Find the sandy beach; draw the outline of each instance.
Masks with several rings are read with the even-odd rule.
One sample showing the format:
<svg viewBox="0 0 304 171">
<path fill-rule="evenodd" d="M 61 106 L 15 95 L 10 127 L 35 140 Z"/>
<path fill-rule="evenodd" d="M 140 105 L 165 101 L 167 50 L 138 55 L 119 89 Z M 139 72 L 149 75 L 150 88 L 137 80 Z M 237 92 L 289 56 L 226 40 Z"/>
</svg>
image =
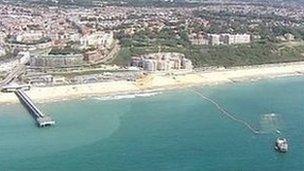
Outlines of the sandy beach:
<svg viewBox="0 0 304 171">
<path fill-rule="evenodd" d="M 304 75 L 304 62 L 298 62 L 296 63 L 289 63 L 255 66 L 241 67 L 226 69 L 216 69 L 204 71 L 196 71 L 185 73 L 173 74 L 153 73 L 143 78 L 139 78 L 136 82 L 126 81 L 121 81 L 105 82 L 76 85 L 71 85 L 51 87 L 33 87 L 26 93 L 31 97 L 34 102 L 40 103 L 50 101 L 73 99 L 101 95 L 113 95 L 120 94 L 137 93 L 145 91 L 153 91 L 159 89 L 171 89 L 202 85 L 213 85 L 227 83 L 232 83 L 246 81 L 254 81 L 262 79 L 266 79 L 289 76 Z M 18 103 L 19 101 L 17 97 L 12 93 L 0 93 L 0 104 L 14 103 Z"/>
</svg>

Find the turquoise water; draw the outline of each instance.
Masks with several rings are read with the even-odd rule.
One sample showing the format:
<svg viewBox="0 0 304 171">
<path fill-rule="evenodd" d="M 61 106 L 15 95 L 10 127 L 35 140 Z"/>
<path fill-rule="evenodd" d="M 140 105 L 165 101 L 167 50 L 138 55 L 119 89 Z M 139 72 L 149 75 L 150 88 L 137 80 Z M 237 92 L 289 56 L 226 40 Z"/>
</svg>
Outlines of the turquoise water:
<svg viewBox="0 0 304 171">
<path fill-rule="evenodd" d="M 265 133 L 257 136 L 245 127 L 231 120 L 217 110 L 215 106 L 201 99 L 191 91 L 185 90 L 170 91 L 149 97 L 140 97 L 116 100 L 103 100 L 99 98 L 93 98 L 44 104 L 38 104 L 42 111 L 52 115 L 57 121 L 57 126 L 41 129 L 37 128 L 32 118 L 20 104 L 5 106 L 0 106 L 0 170 L 304 170 L 304 164 L 304 78 L 286 78 L 267 81 L 262 81 L 254 83 L 244 83 L 211 87 L 196 87 L 199 91 L 215 100 L 236 116 L 247 121 L 253 126 Z M 272 147 L 277 136 L 282 136 L 288 138 L 290 148 L 288 153 L 284 154 L 277 153 Z M 275 133 L 276 128 L 281 131 L 281 135 Z"/>
</svg>

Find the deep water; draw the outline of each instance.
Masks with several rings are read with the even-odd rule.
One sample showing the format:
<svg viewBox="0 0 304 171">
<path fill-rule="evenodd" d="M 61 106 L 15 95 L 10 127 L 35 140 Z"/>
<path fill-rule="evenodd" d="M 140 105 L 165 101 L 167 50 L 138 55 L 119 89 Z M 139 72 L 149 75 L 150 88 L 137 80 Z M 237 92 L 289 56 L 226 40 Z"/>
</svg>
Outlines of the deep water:
<svg viewBox="0 0 304 171">
<path fill-rule="evenodd" d="M 79 100 L 38 104 L 42 111 L 54 117 L 57 123 L 54 127 L 44 128 L 37 128 L 34 121 L 21 104 L 0 106 L 0 170 L 120 170 L 243 170 L 304 170 L 304 77 L 293 77 L 262 81 L 251 83 L 245 83 L 195 88 L 205 95 L 214 99 L 237 117 L 246 121 L 265 134 L 256 135 L 244 126 L 231 120 L 219 112 L 216 107 L 207 101 L 203 101 L 195 94 L 187 89 L 163 92 L 157 95 L 149 97 L 143 97 L 127 96 L 131 98 L 111 100 L 107 98 L 91 98 Z M 275 139 L 280 136 L 285 137 L 289 140 L 289 151 L 285 154 L 279 153 L 274 150 Z M 280 130 L 281 134 L 277 134 L 275 130 Z"/>
</svg>

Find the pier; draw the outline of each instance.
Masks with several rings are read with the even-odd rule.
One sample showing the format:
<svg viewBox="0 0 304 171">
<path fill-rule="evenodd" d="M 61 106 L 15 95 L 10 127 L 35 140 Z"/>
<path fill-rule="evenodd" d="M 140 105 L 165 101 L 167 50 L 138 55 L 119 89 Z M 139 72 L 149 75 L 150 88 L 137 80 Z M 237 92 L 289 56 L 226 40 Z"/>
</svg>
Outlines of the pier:
<svg viewBox="0 0 304 171">
<path fill-rule="evenodd" d="M 41 127 L 50 126 L 55 124 L 55 121 L 50 117 L 43 114 L 35 105 L 32 101 L 26 94 L 23 90 L 19 89 L 16 89 L 15 93 L 18 97 L 22 103 L 28 110 L 32 116 L 33 116 L 37 123 L 39 127 Z"/>
<path fill-rule="evenodd" d="M 30 90 L 30 85 L 28 84 L 20 85 L 16 84 L 12 84 L 10 85 L 6 85 L 1 87 L 1 91 L 7 93 L 14 92 L 19 89 L 26 90 Z"/>
</svg>

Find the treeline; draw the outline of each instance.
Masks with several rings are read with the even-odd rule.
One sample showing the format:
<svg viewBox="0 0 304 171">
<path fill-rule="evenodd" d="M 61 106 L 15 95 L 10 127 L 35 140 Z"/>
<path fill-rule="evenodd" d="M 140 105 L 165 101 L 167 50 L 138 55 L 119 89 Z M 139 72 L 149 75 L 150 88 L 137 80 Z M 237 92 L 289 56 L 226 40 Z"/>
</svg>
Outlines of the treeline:
<svg viewBox="0 0 304 171">
<path fill-rule="evenodd" d="M 90 7 L 94 7 L 99 6 L 102 4 L 112 5 L 119 6 L 129 6 L 144 7 L 148 6 L 153 7 L 195 7 L 200 3 L 189 3 L 183 0 L 176 0 L 172 2 L 163 0 L 58 0 L 57 2 L 50 0 L 39 0 L 41 1 L 33 0 L 16 0 L 6 1 L 0 0 L 0 3 L 4 3 L 21 4 L 19 3 L 28 4 L 40 4 L 50 6 L 75 6 Z"/>
<path fill-rule="evenodd" d="M 116 34 L 115 37 L 121 41 L 122 49 L 113 63 L 120 65 L 128 65 L 132 56 L 138 56 L 146 53 L 165 52 L 179 52 L 185 54 L 187 58 L 191 59 L 195 67 L 219 66 L 230 67 L 235 66 L 254 65 L 272 63 L 289 62 L 300 61 L 304 60 L 304 45 L 291 47 L 280 45 L 276 42 L 268 39 L 263 39 L 257 42 L 254 42 L 250 44 L 237 45 L 199 46 L 191 45 L 188 39 L 187 31 L 182 27 L 180 27 L 177 32 L 169 28 L 165 28 L 157 32 L 146 30 L 140 31 L 131 36 L 123 33 Z M 286 32 L 281 30 L 276 34 L 282 34 Z"/>
<path fill-rule="evenodd" d="M 242 33 L 249 33 L 255 35 L 260 35 L 262 39 L 267 39 L 271 41 L 275 42 L 277 36 L 281 36 L 287 33 L 290 33 L 294 35 L 296 39 L 304 39 L 304 30 L 302 24 L 304 20 L 302 19 L 297 20 L 287 17 L 278 16 L 273 13 L 269 14 L 265 14 L 247 13 L 246 14 L 237 12 L 233 13 L 228 11 L 212 12 L 205 10 L 200 11 L 194 11 L 194 16 L 202 18 L 212 22 L 207 27 L 203 27 L 194 23 L 191 27 L 194 29 L 194 32 L 200 32 L 202 31 L 208 33 L 229 33 L 233 34 Z M 290 23 L 292 24 L 285 24 Z"/>
<path fill-rule="evenodd" d="M 282 47 L 273 43 L 259 42 L 257 43 L 251 43 L 253 44 L 226 46 L 228 45 L 212 46 L 190 46 L 186 47 L 180 46 L 181 47 L 175 46 L 176 47 L 168 46 L 151 46 L 141 47 L 137 46 L 127 47 L 123 47 L 117 57 L 113 62 L 114 63 L 120 65 L 128 65 L 132 56 L 136 56 L 141 55 L 146 53 L 165 52 L 178 52 L 182 53 L 193 62 L 194 66 L 198 67 L 221 66 L 226 67 L 240 66 L 255 65 L 275 63 L 290 62 L 303 61 L 304 59 L 303 52 L 304 54 L 304 46 L 290 47 Z"/>
</svg>

